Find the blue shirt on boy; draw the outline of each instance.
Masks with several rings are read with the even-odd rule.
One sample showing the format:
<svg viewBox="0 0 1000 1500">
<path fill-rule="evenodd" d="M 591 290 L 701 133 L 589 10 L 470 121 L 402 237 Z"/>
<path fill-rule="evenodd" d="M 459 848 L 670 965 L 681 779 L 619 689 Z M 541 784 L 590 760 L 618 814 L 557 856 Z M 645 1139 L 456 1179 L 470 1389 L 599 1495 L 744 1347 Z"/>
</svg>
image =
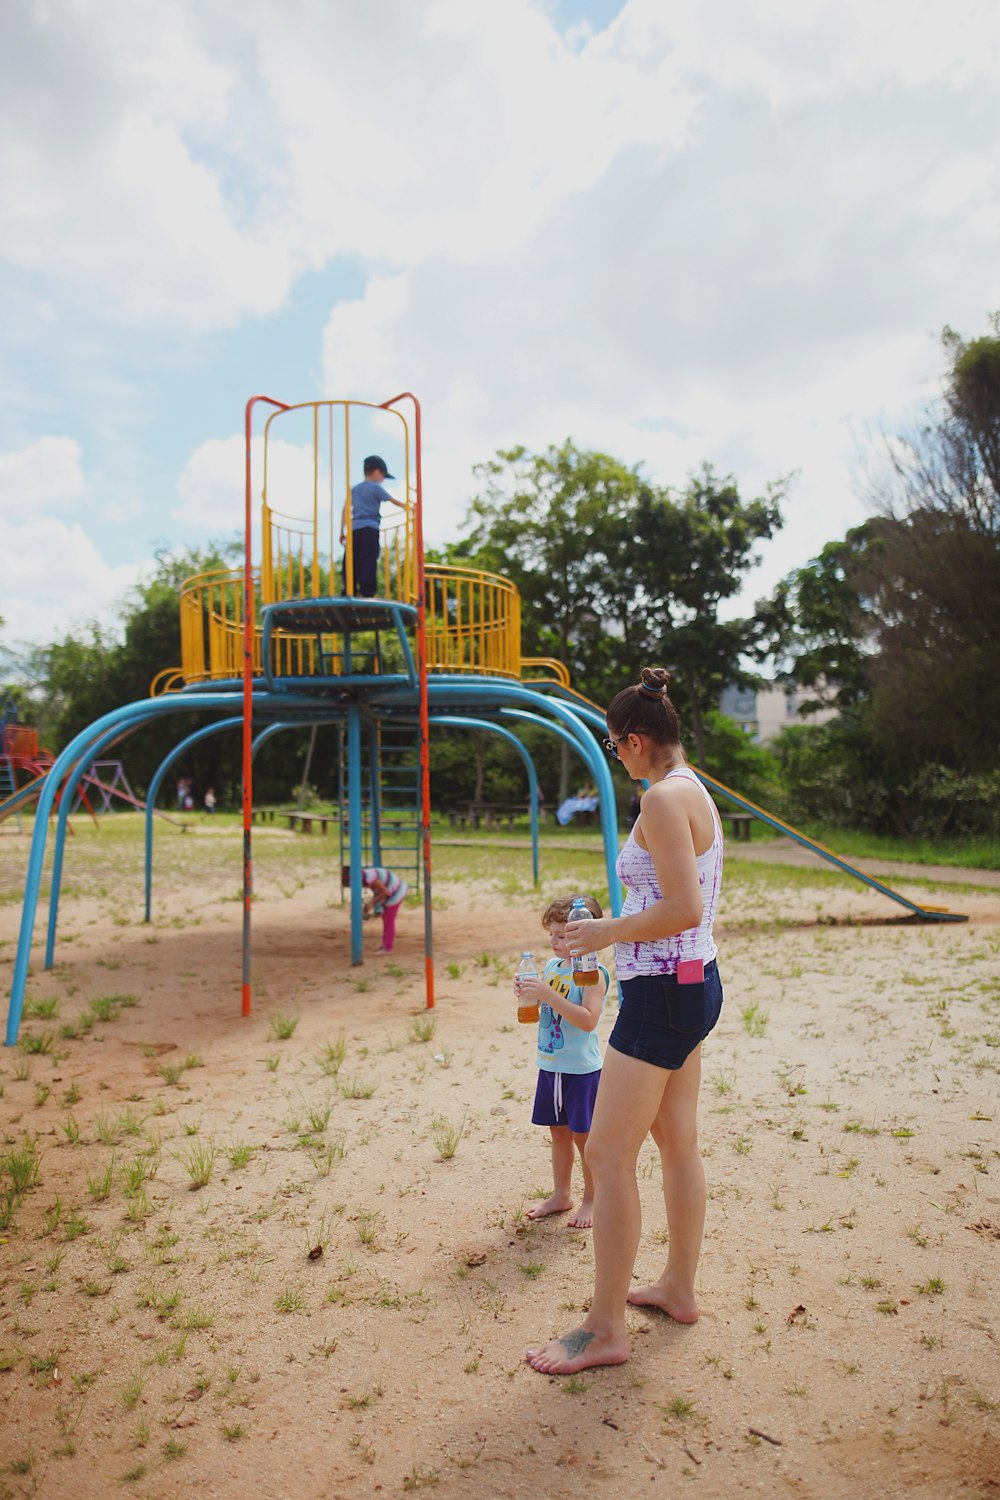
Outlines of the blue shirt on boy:
<svg viewBox="0 0 1000 1500">
<path fill-rule="evenodd" d="M 352 526 L 354 530 L 369 528 L 380 529 L 380 507 L 383 502 L 392 502 L 393 498 L 381 484 L 366 479 L 352 487 Z"/>
<path fill-rule="evenodd" d="M 540 1006 L 538 1040 L 538 1066 L 541 1070 L 578 1075 L 599 1071 L 602 1066 L 602 1053 L 596 1030 L 586 1031 L 564 1022 L 560 1014 L 543 1002 Z M 542 977 L 562 998 L 579 1005 L 584 1001 L 581 987 L 573 983 L 571 961 L 554 958 L 546 964 Z M 601 964 L 600 969 L 603 984 L 602 1009 L 606 1000 L 610 982 L 609 971 Z"/>
</svg>

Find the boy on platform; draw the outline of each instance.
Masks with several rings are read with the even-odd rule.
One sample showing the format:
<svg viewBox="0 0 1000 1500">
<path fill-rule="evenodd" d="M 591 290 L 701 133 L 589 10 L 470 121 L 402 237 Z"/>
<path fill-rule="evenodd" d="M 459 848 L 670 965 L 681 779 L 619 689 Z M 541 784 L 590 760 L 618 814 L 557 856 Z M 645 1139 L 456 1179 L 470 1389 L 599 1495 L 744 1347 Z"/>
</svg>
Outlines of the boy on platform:
<svg viewBox="0 0 1000 1500">
<path fill-rule="evenodd" d="M 603 1058 L 596 1032 L 611 981 L 608 970 L 601 964 L 599 983 L 584 988 L 573 983 L 570 953 L 566 938 L 566 926 L 575 895 L 553 899 L 542 916 L 555 957 L 546 964 L 541 980 L 518 978 L 515 985 L 519 1004 L 535 1002 L 539 1007 L 538 1040 L 538 1079 L 532 1122 L 550 1129 L 554 1193 L 527 1211 L 533 1220 L 573 1208 L 572 1177 L 575 1150 L 579 1151 L 584 1173 L 584 1196 L 579 1208 L 569 1221 L 570 1227 L 591 1228 L 593 1208 L 593 1184 L 585 1154 Z M 589 895 L 583 898 L 590 912 L 599 919 L 603 914 L 600 904 Z"/>
</svg>

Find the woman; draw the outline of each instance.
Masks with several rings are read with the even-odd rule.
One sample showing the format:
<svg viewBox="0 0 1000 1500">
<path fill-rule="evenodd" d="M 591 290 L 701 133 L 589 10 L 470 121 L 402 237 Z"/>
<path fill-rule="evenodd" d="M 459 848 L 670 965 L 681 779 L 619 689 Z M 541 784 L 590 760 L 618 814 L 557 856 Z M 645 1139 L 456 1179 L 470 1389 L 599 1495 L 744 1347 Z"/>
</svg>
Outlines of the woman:
<svg viewBox="0 0 1000 1500">
<path fill-rule="evenodd" d="M 616 866 L 628 893 L 620 916 L 567 925 L 567 938 L 574 954 L 615 943 L 621 1006 L 606 1055 L 586 1154 L 595 1184 L 594 1216 L 595 1290 L 582 1326 L 527 1351 L 526 1360 L 542 1374 L 571 1374 L 590 1367 L 625 1362 L 630 1352 L 625 1321 L 626 1303 L 660 1309 L 680 1323 L 694 1323 L 698 1316 L 694 1284 L 704 1226 L 706 1199 L 705 1176 L 697 1139 L 697 1106 L 701 1068 L 700 1044 L 717 1022 L 723 1001 L 712 930 L 721 884 L 723 844 L 721 826 L 712 800 L 684 758 L 676 712 L 667 695 L 669 673 L 663 668 L 643 668 L 640 683 L 617 694 L 608 707 L 606 748 L 635 780 L 649 780 L 637 819 Z M 657 1282 L 629 1289 L 642 1226 L 635 1163 L 648 1132 L 660 1151 L 669 1240 L 667 1264 Z"/>
</svg>

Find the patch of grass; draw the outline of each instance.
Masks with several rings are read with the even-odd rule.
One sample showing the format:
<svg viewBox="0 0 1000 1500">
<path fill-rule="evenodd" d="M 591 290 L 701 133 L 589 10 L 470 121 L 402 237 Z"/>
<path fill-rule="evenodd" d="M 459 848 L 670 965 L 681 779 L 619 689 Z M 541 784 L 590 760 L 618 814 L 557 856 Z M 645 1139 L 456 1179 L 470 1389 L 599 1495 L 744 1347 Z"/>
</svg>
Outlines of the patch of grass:
<svg viewBox="0 0 1000 1500">
<path fill-rule="evenodd" d="M 460 1123 L 453 1124 L 443 1117 L 435 1117 L 432 1123 L 432 1137 L 436 1148 L 442 1160 L 449 1160 L 454 1157 L 464 1132 L 466 1121 L 464 1114 Z"/>
<path fill-rule="evenodd" d="M 340 1091 L 343 1097 L 353 1099 L 370 1099 L 376 1091 L 376 1086 L 356 1077 L 339 1084 Z"/>
<path fill-rule="evenodd" d="M 129 1104 L 122 1112 L 116 1112 L 115 1120 L 118 1131 L 123 1135 L 137 1135 L 142 1134 L 145 1122 L 146 1116 L 138 1117 Z"/>
<path fill-rule="evenodd" d="M 378 1235 L 384 1227 L 384 1218 L 378 1211 L 359 1210 L 354 1219 L 356 1232 L 361 1243 L 367 1246 L 376 1246 L 378 1242 Z"/>
<path fill-rule="evenodd" d="M 89 1008 L 92 1014 L 101 1022 L 108 1023 L 112 1021 L 118 1013 L 119 1008 L 116 998 L 112 996 L 104 996 L 93 999 L 89 1002 Z"/>
<path fill-rule="evenodd" d="M 54 1044 L 54 1036 L 47 1032 L 36 1035 L 25 1034 L 21 1036 L 19 1044 L 24 1052 L 29 1055 L 51 1055 Z"/>
<path fill-rule="evenodd" d="M 126 1410 L 133 1410 L 139 1402 L 145 1382 L 146 1374 L 141 1370 L 134 1373 L 128 1380 L 122 1389 L 121 1398 L 122 1403 Z"/>
<path fill-rule="evenodd" d="M 435 1017 L 418 1017 L 412 1023 L 409 1030 L 409 1039 L 415 1043 L 427 1043 L 431 1041 L 435 1033 L 436 1025 Z"/>
<path fill-rule="evenodd" d="M 275 1300 L 275 1308 L 278 1313 L 288 1314 L 301 1310 L 305 1303 L 305 1293 L 301 1286 L 286 1286 Z"/>
<path fill-rule="evenodd" d="M 945 1289 L 945 1284 L 942 1278 L 938 1277 L 930 1277 L 924 1284 L 917 1284 L 916 1289 L 919 1294 L 924 1295 L 940 1295 L 944 1293 Z"/>
<path fill-rule="evenodd" d="M 89 1233 L 91 1228 L 90 1223 L 75 1209 L 64 1221 L 62 1227 L 66 1240 L 71 1241 L 82 1235 Z"/>
<path fill-rule="evenodd" d="M 58 1015 L 60 1002 L 58 998 L 32 1000 L 25 1006 L 25 1017 L 43 1019 L 52 1019 Z"/>
<path fill-rule="evenodd" d="M 543 1274 L 545 1267 L 543 1262 L 532 1260 L 521 1264 L 519 1267 L 521 1274 L 528 1280 L 534 1280 Z"/>
<path fill-rule="evenodd" d="M 115 1160 L 113 1155 L 102 1173 L 94 1176 L 87 1175 L 87 1186 L 89 1194 L 94 1202 L 106 1201 L 110 1196 L 113 1185 Z"/>
<path fill-rule="evenodd" d="M 332 1110 L 330 1105 L 314 1106 L 307 1107 L 306 1114 L 311 1134 L 320 1135 L 326 1131 Z"/>
<path fill-rule="evenodd" d="M 280 1012 L 269 1018 L 269 1025 L 273 1036 L 278 1040 L 287 1040 L 292 1037 L 299 1023 L 300 1018 L 299 1014 L 288 1014 Z"/>
<path fill-rule="evenodd" d="M 696 1406 L 695 1401 L 681 1396 L 676 1396 L 668 1404 L 654 1403 L 665 1415 L 681 1420 L 687 1420 L 695 1414 Z"/>
<path fill-rule="evenodd" d="M 176 1154 L 176 1159 L 181 1162 L 190 1179 L 191 1190 L 197 1190 L 206 1186 L 211 1178 L 219 1150 L 214 1140 L 206 1142 L 200 1142 L 190 1147 L 184 1152 Z"/>
<path fill-rule="evenodd" d="M 238 1142 L 231 1145 L 225 1150 L 232 1170 L 239 1170 L 247 1166 L 255 1154 L 256 1147 L 251 1144 L 243 1142 Z"/>
<path fill-rule="evenodd" d="M 740 1012 L 745 1032 L 752 1037 L 763 1037 L 766 1033 L 769 1017 L 768 1012 L 762 1009 L 757 1001 L 740 1008 Z"/>
<path fill-rule="evenodd" d="M 322 1072 L 329 1076 L 336 1076 L 345 1060 L 347 1047 L 346 1038 L 342 1032 L 334 1040 L 324 1043 L 315 1059 Z"/>
</svg>

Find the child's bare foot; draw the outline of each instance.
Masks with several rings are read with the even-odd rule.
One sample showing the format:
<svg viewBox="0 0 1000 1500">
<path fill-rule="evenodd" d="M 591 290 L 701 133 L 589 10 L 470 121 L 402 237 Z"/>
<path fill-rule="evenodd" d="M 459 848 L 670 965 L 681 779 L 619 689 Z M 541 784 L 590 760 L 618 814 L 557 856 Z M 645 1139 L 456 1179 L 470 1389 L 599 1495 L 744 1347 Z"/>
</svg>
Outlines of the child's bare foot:
<svg viewBox="0 0 1000 1500">
<path fill-rule="evenodd" d="M 526 1217 L 535 1220 L 554 1214 L 566 1212 L 573 1207 L 572 1196 L 555 1193 L 549 1197 L 538 1202 L 526 1212 Z"/>
<path fill-rule="evenodd" d="M 581 1228 L 591 1228 L 593 1223 L 593 1200 L 584 1199 L 579 1208 L 568 1222 L 568 1227 Z"/>
<path fill-rule="evenodd" d="M 699 1311 L 693 1293 L 684 1293 L 657 1281 L 657 1283 L 630 1288 L 626 1299 L 631 1305 L 657 1308 L 681 1324 L 693 1324 L 699 1319 Z"/>
<path fill-rule="evenodd" d="M 566 1335 L 552 1339 L 540 1346 L 526 1351 L 525 1360 L 539 1373 L 558 1375 L 570 1375 L 590 1368 L 623 1363 L 629 1358 L 630 1348 L 626 1337 L 594 1333 L 580 1327 Z"/>
</svg>

